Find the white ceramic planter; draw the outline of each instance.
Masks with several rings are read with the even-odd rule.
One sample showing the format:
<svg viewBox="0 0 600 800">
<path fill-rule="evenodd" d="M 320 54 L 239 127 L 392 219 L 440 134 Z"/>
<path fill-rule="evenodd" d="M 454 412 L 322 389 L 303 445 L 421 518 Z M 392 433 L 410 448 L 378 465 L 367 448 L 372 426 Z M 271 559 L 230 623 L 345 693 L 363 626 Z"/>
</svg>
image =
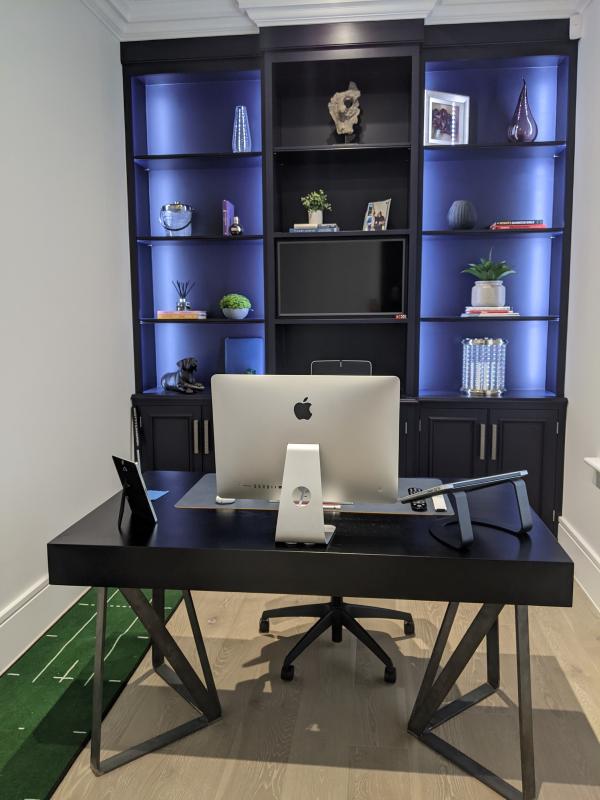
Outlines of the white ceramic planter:
<svg viewBox="0 0 600 800">
<path fill-rule="evenodd" d="M 471 292 L 471 305 L 475 307 L 480 307 L 484 306 L 493 307 L 505 306 L 506 294 L 506 289 L 501 280 L 495 281 L 476 281 Z"/>
<path fill-rule="evenodd" d="M 308 223 L 312 225 L 323 225 L 323 210 L 308 210 Z"/>
<path fill-rule="evenodd" d="M 248 314 L 250 309 L 246 308 L 223 308 L 222 311 L 225 317 L 229 319 L 240 320 L 246 318 Z"/>
</svg>

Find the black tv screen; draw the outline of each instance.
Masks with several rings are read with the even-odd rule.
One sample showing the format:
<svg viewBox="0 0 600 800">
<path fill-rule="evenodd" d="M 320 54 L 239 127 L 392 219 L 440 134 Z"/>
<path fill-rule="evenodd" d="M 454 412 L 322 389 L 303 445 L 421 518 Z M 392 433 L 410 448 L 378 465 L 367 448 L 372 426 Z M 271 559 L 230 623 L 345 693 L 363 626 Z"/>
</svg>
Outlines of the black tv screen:
<svg viewBox="0 0 600 800">
<path fill-rule="evenodd" d="M 405 241 L 400 239 L 373 239 L 306 241 L 283 241 L 279 243 L 278 258 L 278 312 L 280 316 L 314 316 L 384 314 L 404 312 Z"/>
</svg>

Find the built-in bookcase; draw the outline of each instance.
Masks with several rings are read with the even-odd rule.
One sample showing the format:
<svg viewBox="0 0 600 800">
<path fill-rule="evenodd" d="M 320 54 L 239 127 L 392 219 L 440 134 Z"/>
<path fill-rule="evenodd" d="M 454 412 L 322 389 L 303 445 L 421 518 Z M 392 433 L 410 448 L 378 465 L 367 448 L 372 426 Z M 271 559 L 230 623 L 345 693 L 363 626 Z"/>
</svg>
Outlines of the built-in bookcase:
<svg viewBox="0 0 600 800">
<path fill-rule="evenodd" d="M 509 396 L 533 397 L 554 396 L 562 394 L 561 343 L 566 332 L 566 268 L 569 247 L 565 233 L 568 212 L 567 177 L 569 149 L 569 59 L 565 56 L 537 54 L 511 58 L 485 57 L 425 61 L 424 77 L 426 89 L 470 96 L 470 123 L 469 144 L 454 146 L 425 146 L 423 152 L 419 376 L 420 396 L 459 396 L 462 352 L 461 340 L 466 337 L 498 337 L 507 338 L 507 387 Z M 470 303 L 471 276 L 460 274 L 461 268 L 487 254 L 492 247 L 494 258 L 507 260 L 518 272 L 506 279 L 507 301 L 522 316 L 503 320 L 462 319 L 460 315 Z M 532 144 L 508 144 L 506 131 L 517 101 L 523 76 L 527 82 L 530 105 L 538 125 L 538 139 Z M 449 231 L 446 216 L 451 203 L 457 199 L 471 200 L 479 213 L 476 229 L 468 231 Z M 549 229 L 542 231 L 486 231 L 496 219 L 543 219 Z"/>
<path fill-rule="evenodd" d="M 264 296 L 261 76 L 259 69 L 214 69 L 193 72 L 153 73 L 130 78 L 131 108 L 131 165 L 134 194 L 134 309 L 139 356 L 137 366 L 138 391 L 154 391 L 164 373 L 174 369 L 177 361 L 186 356 L 195 356 L 199 363 L 198 378 L 208 384 L 213 373 L 223 371 L 224 339 L 229 336 L 264 336 L 265 301 Z M 177 296 L 171 282 L 175 280 L 195 282 L 190 298 L 192 307 L 207 310 L 209 319 L 200 321 L 158 321 L 157 310 L 174 308 Z M 161 205 L 178 201 L 189 203 L 194 209 L 191 237 L 168 237 L 158 218 Z M 252 153 L 232 153 L 233 116 L 236 104 L 247 106 L 253 146 Z M 217 305 L 221 295 L 236 291 L 251 298 L 253 307 L 247 319 L 239 323 L 225 319 Z M 232 202 L 245 230 L 240 238 L 222 236 L 222 199 Z"/>
<path fill-rule="evenodd" d="M 393 374 L 400 377 L 403 394 L 407 394 L 409 343 L 412 339 L 410 305 L 417 237 L 418 119 L 419 100 L 416 80 L 419 73 L 418 49 L 406 46 L 374 48 L 334 48 L 267 54 L 265 67 L 271 96 L 265 145 L 271 159 L 267 174 L 274 191 L 268 196 L 270 225 L 268 251 L 268 274 L 273 286 L 270 369 L 283 373 L 308 373 L 313 359 L 366 359 L 372 362 L 375 374 Z M 318 187 L 325 190 L 334 210 L 325 213 L 325 220 L 339 224 L 340 232 L 309 237 L 338 269 L 340 298 L 347 297 L 348 309 L 337 303 L 335 313 L 286 314 L 281 302 L 280 284 L 291 259 L 290 247 L 309 257 L 318 251 L 305 247 L 308 235 L 288 233 L 293 224 L 307 220 L 299 197 Z M 355 141 L 348 143 L 336 131 L 327 109 L 330 96 L 347 88 L 351 80 L 360 88 L 360 124 Z M 389 298 L 381 286 L 373 288 L 378 300 L 363 314 L 352 313 L 352 284 L 373 280 L 373 265 L 384 259 L 378 277 L 389 285 Z M 362 231 L 367 202 L 392 199 L 387 230 L 381 233 Z M 353 264 L 345 276 L 343 266 L 354 243 L 360 250 L 364 275 Z"/>
</svg>

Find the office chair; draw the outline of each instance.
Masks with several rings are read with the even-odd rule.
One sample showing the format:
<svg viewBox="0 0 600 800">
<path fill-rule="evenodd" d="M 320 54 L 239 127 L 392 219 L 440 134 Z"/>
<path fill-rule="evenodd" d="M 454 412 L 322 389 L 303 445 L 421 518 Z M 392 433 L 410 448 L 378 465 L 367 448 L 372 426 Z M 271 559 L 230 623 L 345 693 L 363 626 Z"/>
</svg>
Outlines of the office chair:
<svg viewBox="0 0 600 800">
<path fill-rule="evenodd" d="M 356 619 L 363 618 L 393 619 L 403 621 L 405 635 L 410 636 L 415 634 L 414 620 L 410 613 L 371 606 L 358 605 L 344 602 L 343 597 L 332 596 L 329 603 L 318 603 L 287 607 L 263 611 L 259 625 L 259 633 L 269 633 L 269 619 L 284 617 L 317 617 L 317 622 L 310 628 L 285 657 L 281 672 L 281 680 L 290 681 L 294 678 L 294 668 L 293 661 L 331 626 L 333 642 L 341 642 L 344 627 L 365 645 L 385 666 L 384 678 L 387 683 L 396 683 L 396 670 L 391 659 L 370 634 Z M 372 365 L 370 361 L 354 360 L 323 360 L 311 362 L 311 374 L 342 375 L 372 375 Z"/>
</svg>

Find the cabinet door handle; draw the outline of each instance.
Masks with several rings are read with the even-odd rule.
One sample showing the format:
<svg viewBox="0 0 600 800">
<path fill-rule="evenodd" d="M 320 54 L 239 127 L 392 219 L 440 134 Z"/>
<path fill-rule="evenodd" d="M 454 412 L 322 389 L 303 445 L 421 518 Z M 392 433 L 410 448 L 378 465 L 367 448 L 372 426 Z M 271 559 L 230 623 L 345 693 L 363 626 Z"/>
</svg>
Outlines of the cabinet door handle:
<svg viewBox="0 0 600 800">
<path fill-rule="evenodd" d="M 193 449 L 194 455 L 198 455 L 200 451 L 199 450 L 199 437 L 198 420 L 194 418 L 193 423 Z"/>
<path fill-rule="evenodd" d="M 491 453 L 491 460 L 496 462 L 497 458 L 497 446 L 498 428 L 498 424 L 492 424 L 492 430 Z"/>
<path fill-rule="evenodd" d="M 481 461 L 485 461 L 485 456 L 486 434 L 486 424 L 480 424 L 480 448 L 479 457 Z"/>
<path fill-rule="evenodd" d="M 204 444 L 204 455 L 210 455 L 209 427 L 209 422 L 206 418 L 203 422 Z"/>
</svg>

